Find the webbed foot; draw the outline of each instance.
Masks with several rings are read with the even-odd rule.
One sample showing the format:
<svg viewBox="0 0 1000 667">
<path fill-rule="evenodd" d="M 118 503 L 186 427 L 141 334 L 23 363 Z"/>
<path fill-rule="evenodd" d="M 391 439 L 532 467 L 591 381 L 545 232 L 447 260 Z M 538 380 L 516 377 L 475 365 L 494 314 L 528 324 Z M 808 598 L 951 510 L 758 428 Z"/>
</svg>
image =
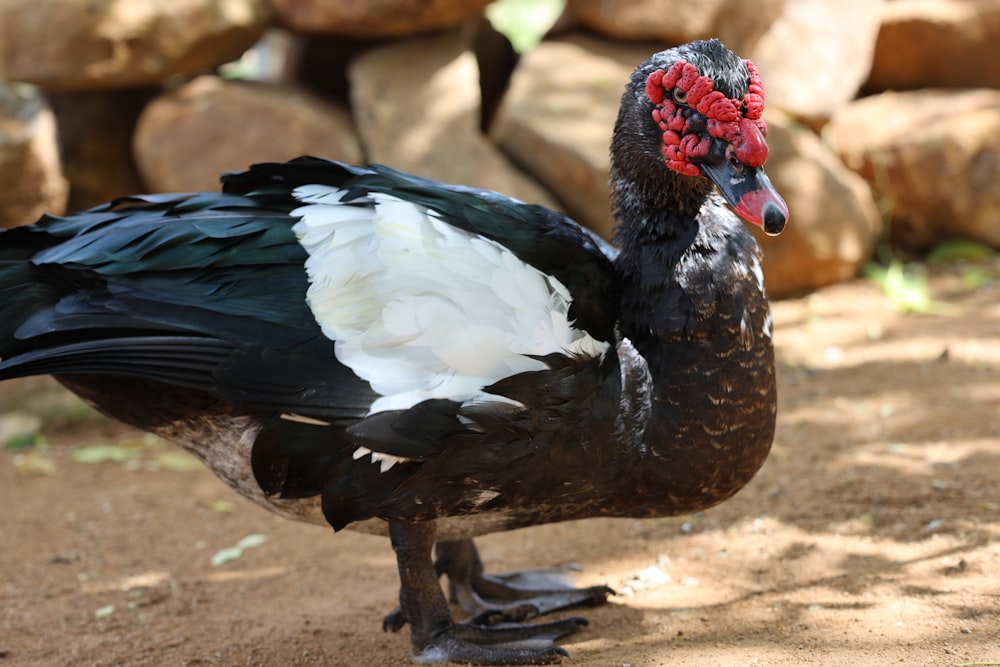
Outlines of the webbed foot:
<svg viewBox="0 0 1000 667">
<path fill-rule="evenodd" d="M 439 546 L 437 562 L 431 560 L 435 529 L 433 523 L 390 522 L 390 533 L 400 572 L 400 607 L 386 617 L 383 626 L 386 630 L 398 631 L 408 622 L 411 626 L 411 641 L 416 651 L 415 660 L 422 663 L 450 661 L 477 665 L 512 665 L 553 664 L 568 653 L 554 642 L 588 624 L 585 619 L 577 617 L 536 624 L 512 622 L 581 603 L 600 604 L 611 591 L 606 586 L 580 590 L 558 585 L 551 577 L 553 570 L 491 578 L 482 574 L 482 565 L 471 541 L 443 543 L 444 549 Z M 454 597 L 475 614 L 472 619 L 459 623 L 453 621 L 438 579 L 442 573 L 448 573 Z M 540 589 L 525 583 L 545 583 Z M 466 569 L 473 576 L 459 574 Z"/>
<path fill-rule="evenodd" d="M 470 621 L 479 624 L 506 621 L 519 622 L 541 615 L 581 605 L 597 606 L 604 603 L 615 591 L 604 585 L 582 588 L 573 587 L 569 582 L 569 573 L 579 569 L 572 566 L 514 572 L 500 575 L 486 574 L 477 550 L 472 540 L 437 543 L 435 565 L 437 572 L 448 575 L 450 598 L 472 616 Z"/>
<path fill-rule="evenodd" d="M 556 663 L 569 653 L 554 643 L 558 638 L 576 631 L 588 622 L 579 616 L 566 619 L 540 624 L 499 623 L 487 627 L 462 623 L 455 624 L 425 645 L 414 660 L 421 663 L 444 662 L 448 661 L 475 665 L 532 665 Z"/>
</svg>

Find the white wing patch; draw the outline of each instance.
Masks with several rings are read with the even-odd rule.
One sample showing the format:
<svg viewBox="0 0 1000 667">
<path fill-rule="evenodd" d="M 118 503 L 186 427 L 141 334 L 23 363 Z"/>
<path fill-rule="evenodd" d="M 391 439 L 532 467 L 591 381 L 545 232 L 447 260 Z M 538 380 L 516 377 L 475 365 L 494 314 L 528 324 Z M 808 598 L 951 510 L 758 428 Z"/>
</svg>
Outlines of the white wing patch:
<svg viewBox="0 0 1000 667">
<path fill-rule="evenodd" d="M 500 244 L 457 229 L 441 220 L 436 212 L 389 195 L 372 193 L 346 204 L 340 202 L 346 191 L 314 184 L 297 188 L 293 195 L 305 204 L 291 212 L 300 219 L 293 229 L 307 253 L 308 302 L 324 334 L 335 342 L 336 357 L 380 393 L 370 412 L 407 408 L 429 398 L 446 398 L 462 402 L 505 400 L 483 391 L 483 387 L 515 373 L 545 369 L 542 363 L 526 356 L 559 352 L 601 356 L 609 346 L 572 326 L 567 313 L 572 299 L 565 285 L 524 262 Z"/>
<path fill-rule="evenodd" d="M 751 261 L 750 268 L 755 278 L 758 289 L 763 294 L 765 290 L 764 275 L 761 263 L 756 257 L 753 257 Z"/>
</svg>

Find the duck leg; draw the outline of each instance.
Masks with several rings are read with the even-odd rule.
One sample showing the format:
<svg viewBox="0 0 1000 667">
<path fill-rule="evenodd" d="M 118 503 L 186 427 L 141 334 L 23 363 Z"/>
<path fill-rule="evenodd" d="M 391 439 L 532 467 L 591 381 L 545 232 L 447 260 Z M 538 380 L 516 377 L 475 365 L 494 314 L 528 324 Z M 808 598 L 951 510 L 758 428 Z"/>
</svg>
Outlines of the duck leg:
<svg viewBox="0 0 1000 667">
<path fill-rule="evenodd" d="M 573 632 L 587 622 L 581 618 L 572 618 L 541 624 L 498 623 L 488 626 L 454 622 L 438 580 L 439 576 L 431 557 L 435 530 L 432 522 L 421 523 L 391 522 L 389 528 L 392 545 L 396 554 L 401 583 L 400 596 L 400 615 L 411 625 L 411 642 L 417 652 L 416 662 L 456 662 L 481 665 L 513 665 L 552 664 L 567 652 L 554 644 L 554 639 Z"/>
<path fill-rule="evenodd" d="M 498 575 L 486 574 L 475 544 L 470 540 L 441 542 L 436 545 L 436 568 L 439 574 L 448 574 L 450 598 L 472 616 L 471 623 L 486 624 L 501 621 L 523 621 L 541 615 L 584 604 L 593 606 L 603 604 L 615 591 L 604 585 L 578 589 L 569 585 L 566 574 L 574 569 L 569 567 L 521 571 Z"/>
</svg>

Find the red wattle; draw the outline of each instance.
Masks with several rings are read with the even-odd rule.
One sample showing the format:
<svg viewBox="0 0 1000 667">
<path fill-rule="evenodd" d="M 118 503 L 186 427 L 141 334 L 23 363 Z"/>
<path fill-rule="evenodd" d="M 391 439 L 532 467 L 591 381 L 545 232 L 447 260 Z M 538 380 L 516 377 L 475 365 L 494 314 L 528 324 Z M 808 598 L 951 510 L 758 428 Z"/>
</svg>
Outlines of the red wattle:
<svg viewBox="0 0 1000 667">
<path fill-rule="evenodd" d="M 751 167 L 758 167 L 763 165 L 767 159 L 769 150 L 763 133 L 754 120 L 743 118 L 738 121 L 739 126 L 738 139 L 733 142 L 736 156 L 742 163 Z"/>
</svg>

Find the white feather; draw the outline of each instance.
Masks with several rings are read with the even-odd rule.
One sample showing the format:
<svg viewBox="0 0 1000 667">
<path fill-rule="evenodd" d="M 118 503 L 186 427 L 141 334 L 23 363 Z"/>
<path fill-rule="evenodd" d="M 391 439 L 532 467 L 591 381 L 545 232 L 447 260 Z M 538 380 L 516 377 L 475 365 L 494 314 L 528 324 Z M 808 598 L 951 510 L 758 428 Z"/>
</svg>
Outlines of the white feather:
<svg viewBox="0 0 1000 667">
<path fill-rule="evenodd" d="M 757 286 L 759 291 L 764 292 L 764 275 L 761 263 L 755 256 L 750 263 L 751 270 L 755 278 Z"/>
<path fill-rule="evenodd" d="M 352 453 L 352 459 L 357 460 L 361 459 L 366 456 L 370 456 L 371 462 L 379 464 L 379 472 L 384 473 L 391 469 L 395 464 L 408 461 L 406 458 L 380 452 L 376 452 L 364 447 L 359 447 Z"/>
<path fill-rule="evenodd" d="M 500 244 L 450 226 L 433 211 L 389 195 L 372 193 L 347 205 L 340 202 L 346 192 L 327 186 L 311 185 L 297 188 L 293 195 L 305 204 L 291 212 L 300 218 L 293 229 L 307 253 L 308 303 L 324 334 L 335 342 L 336 357 L 381 394 L 370 410 L 404 409 L 430 398 L 447 398 L 459 401 L 503 400 L 484 392 L 482 388 L 515 373 L 544 369 L 544 364 L 527 356 L 559 352 L 601 356 L 609 345 L 573 327 L 567 315 L 572 299 L 564 284 L 525 263 Z"/>
</svg>

